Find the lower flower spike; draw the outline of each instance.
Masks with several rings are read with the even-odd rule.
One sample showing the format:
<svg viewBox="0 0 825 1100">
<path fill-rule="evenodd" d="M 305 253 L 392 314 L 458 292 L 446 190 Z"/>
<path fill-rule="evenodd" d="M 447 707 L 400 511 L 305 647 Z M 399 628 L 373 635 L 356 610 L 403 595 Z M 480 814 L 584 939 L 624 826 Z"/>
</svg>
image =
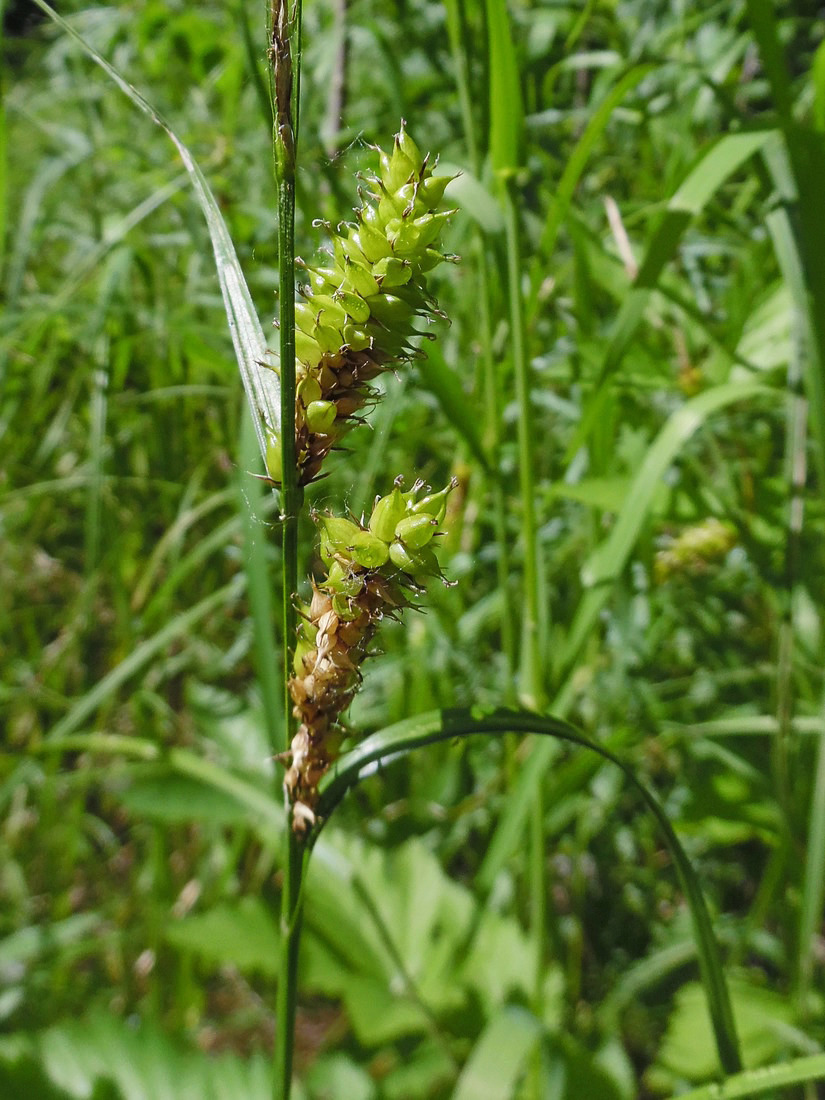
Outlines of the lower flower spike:
<svg viewBox="0 0 825 1100">
<path fill-rule="evenodd" d="M 303 835 L 313 824 L 320 780 L 337 757 L 346 734 L 338 720 L 358 689 L 361 667 L 381 619 L 398 616 L 429 576 L 442 576 L 432 547 L 445 516 L 447 497 L 457 483 L 454 478 L 441 492 L 432 493 L 419 481 L 409 493 L 402 492 L 400 477 L 389 495 L 377 499 L 366 525 L 333 516 L 315 516 L 321 531 L 321 556 L 327 568 L 326 578 L 314 584 L 311 602 L 301 609 L 302 619 L 294 659 L 294 675 L 288 684 L 295 714 L 301 723 L 287 754 L 289 765 L 284 783 L 293 807 L 293 829 Z"/>
</svg>

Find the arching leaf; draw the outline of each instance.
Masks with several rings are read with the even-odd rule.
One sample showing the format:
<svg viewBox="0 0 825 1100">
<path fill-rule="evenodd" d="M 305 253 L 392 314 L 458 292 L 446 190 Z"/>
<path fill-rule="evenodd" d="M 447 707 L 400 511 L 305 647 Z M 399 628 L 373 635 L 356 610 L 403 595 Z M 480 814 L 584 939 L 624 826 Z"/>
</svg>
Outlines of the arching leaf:
<svg viewBox="0 0 825 1100">
<path fill-rule="evenodd" d="M 483 734 L 534 733 L 555 738 L 582 746 L 599 754 L 620 768 L 656 819 L 675 865 L 690 908 L 704 990 L 721 1065 L 727 1073 L 736 1073 L 742 1068 L 730 998 L 710 918 L 698 878 L 668 818 L 655 796 L 637 779 L 632 768 L 604 746 L 592 741 L 567 722 L 529 712 L 477 706 L 470 708 L 454 708 L 430 712 L 396 724 L 370 736 L 338 760 L 325 778 L 318 807 L 319 817 L 326 819 L 348 790 L 363 777 L 372 773 L 377 765 L 406 755 L 414 749 L 435 743 Z"/>
</svg>

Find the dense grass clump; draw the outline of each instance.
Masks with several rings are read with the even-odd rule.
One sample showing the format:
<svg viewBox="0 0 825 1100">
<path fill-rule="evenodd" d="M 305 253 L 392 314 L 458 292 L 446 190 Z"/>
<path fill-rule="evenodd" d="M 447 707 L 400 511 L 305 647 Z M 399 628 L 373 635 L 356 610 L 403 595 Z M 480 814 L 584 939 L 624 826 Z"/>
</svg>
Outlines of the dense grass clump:
<svg viewBox="0 0 825 1100">
<path fill-rule="evenodd" d="M 815 1096 L 825 1074 L 823 989 L 825 400 L 825 286 L 820 253 L 825 101 L 821 17 L 757 0 L 692 10 L 662 3 L 528 5 L 452 0 L 317 2 L 303 13 L 295 174 L 294 254 L 316 256 L 318 223 L 330 227 L 331 253 L 297 271 L 294 469 L 284 470 L 279 445 L 290 416 L 268 423 L 265 466 L 249 419 L 221 299 L 227 274 L 242 270 L 256 316 L 290 318 L 289 293 L 277 290 L 284 179 L 273 180 L 267 46 L 256 5 L 86 7 L 73 0 L 60 13 L 163 113 L 202 169 L 240 264 L 216 279 L 213 241 L 173 145 L 52 22 L 32 22 L 5 6 L 0 114 L 0 897 L 0 1094 L 56 1097 L 153 1095 L 163 1081 L 178 1095 L 272 1096 L 270 1057 L 295 1018 L 294 1096 L 374 1100 L 546 1096 L 623 1100 L 686 1094 L 726 1075 L 739 1095 Z M 263 351 L 247 363 L 276 389 L 291 365 Z M 292 834 L 284 807 L 284 775 L 302 827 Z M 446 314 L 432 342 L 425 322 Z"/>
</svg>

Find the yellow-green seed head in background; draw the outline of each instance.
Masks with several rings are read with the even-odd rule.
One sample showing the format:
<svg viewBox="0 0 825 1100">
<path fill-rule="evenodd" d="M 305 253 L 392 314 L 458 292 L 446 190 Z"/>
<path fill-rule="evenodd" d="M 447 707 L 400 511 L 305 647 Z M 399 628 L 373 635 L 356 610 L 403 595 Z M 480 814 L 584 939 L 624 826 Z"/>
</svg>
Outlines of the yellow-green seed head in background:
<svg viewBox="0 0 825 1100">
<path fill-rule="evenodd" d="M 654 577 L 657 583 L 662 583 L 677 575 L 696 576 L 705 573 L 715 565 L 719 565 L 737 542 L 737 533 L 733 526 L 712 516 L 683 530 L 678 537 L 670 539 L 664 547 L 657 551 L 654 564 Z"/>
<path fill-rule="evenodd" d="M 441 228 L 454 211 L 438 209 L 451 176 L 433 176 L 428 154 L 424 157 L 402 124 L 390 155 L 379 150 L 379 173 L 366 181 L 369 188 L 354 223 L 339 227 L 327 265 L 307 268 L 309 283 L 302 288 L 303 300 L 296 304 L 296 351 L 297 367 L 296 438 L 300 483 L 305 484 L 317 476 L 326 455 L 348 429 L 355 417 L 374 395 L 368 383 L 383 372 L 419 354 L 409 341 L 416 333 L 415 318 L 431 318 L 439 313 L 426 287 L 425 273 L 447 258 L 436 249 Z"/>
</svg>

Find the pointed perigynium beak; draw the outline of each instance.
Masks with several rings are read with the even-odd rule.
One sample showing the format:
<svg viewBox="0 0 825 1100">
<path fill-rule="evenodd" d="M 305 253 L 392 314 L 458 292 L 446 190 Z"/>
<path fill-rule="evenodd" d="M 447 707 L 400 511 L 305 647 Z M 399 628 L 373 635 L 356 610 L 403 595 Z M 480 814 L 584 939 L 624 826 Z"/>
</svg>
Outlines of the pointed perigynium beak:
<svg viewBox="0 0 825 1100">
<path fill-rule="evenodd" d="M 312 602 L 301 609 L 302 619 L 289 688 L 300 727 L 292 742 L 290 764 L 285 781 L 293 809 L 293 828 L 303 833 L 312 822 L 320 779 L 337 756 L 346 733 L 337 721 L 355 695 L 360 679 L 360 669 L 381 619 L 397 616 L 429 577 L 441 575 L 433 547 L 446 511 L 446 498 L 457 482 L 453 479 L 441 492 L 431 494 L 420 482 L 404 494 L 398 481 L 390 494 L 376 500 L 367 525 L 332 516 L 315 517 L 321 531 L 321 557 L 327 567 L 327 577 L 313 585 Z"/>
<path fill-rule="evenodd" d="M 302 291 L 304 299 L 296 305 L 296 357 L 297 361 L 296 442 L 301 485 L 318 477 L 325 456 L 338 442 L 373 396 L 369 383 L 380 374 L 419 354 L 409 341 L 416 334 L 415 318 L 432 318 L 438 311 L 426 289 L 425 273 L 446 259 L 436 248 L 442 226 L 454 211 L 437 211 L 451 177 L 433 177 L 428 156 L 424 158 L 401 124 L 391 156 L 379 151 L 380 173 L 367 181 L 369 189 L 352 225 L 345 226 L 333 239 L 328 265 L 307 268 L 309 281 Z"/>
</svg>

